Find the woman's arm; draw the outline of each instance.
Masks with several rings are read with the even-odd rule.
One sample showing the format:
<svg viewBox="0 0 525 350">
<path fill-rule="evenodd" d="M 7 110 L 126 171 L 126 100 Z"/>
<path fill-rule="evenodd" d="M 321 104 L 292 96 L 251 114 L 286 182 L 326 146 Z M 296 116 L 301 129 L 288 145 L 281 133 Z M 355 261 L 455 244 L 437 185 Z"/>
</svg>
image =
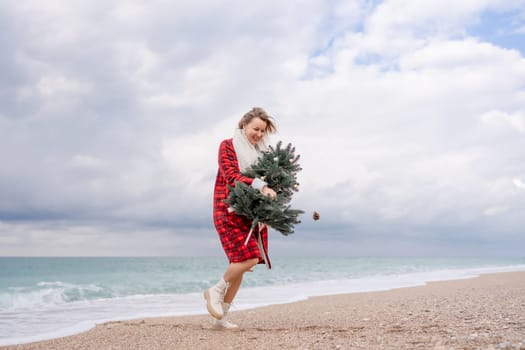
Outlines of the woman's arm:
<svg viewBox="0 0 525 350">
<path fill-rule="evenodd" d="M 224 177 L 228 185 L 233 186 L 235 185 L 235 181 L 240 181 L 249 185 L 260 191 L 263 194 L 275 198 L 276 196 L 276 192 L 268 186 L 266 182 L 258 178 L 253 178 L 245 176 L 240 172 L 236 155 L 232 143 L 225 140 L 221 144 L 219 150 L 219 170 Z"/>
<path fill-rule="evenodd" d="M 232 143 L 225 140 L 220 144 L 219 151 L 218 159 L 219 171 L 225 179 L 227 184 L 233 187 L 235 185 L 235 181 L 240 181 L 249 185 L 252 185 L 254 179 L 243 175 L 242 174 L 239 169 L 238 163 L 234 148 Z"/>
</svg>

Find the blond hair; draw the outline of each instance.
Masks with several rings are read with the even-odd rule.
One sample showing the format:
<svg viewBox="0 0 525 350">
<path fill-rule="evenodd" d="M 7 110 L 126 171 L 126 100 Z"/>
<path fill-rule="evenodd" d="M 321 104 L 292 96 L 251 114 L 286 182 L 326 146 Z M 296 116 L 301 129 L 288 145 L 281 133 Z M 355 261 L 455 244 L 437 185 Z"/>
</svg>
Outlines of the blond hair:
<svg viewBox="0 0 525 350">
<path fill-rule="evenodd" d="M 267 114 L 265 110 L 259 107 L 254 107 L 241 118 L 238 124 L 239 129 L 243 129 L 245 125 L 251 122 L 254 118 L 258 118 L 262 120 L 266 123 L 265 133 L 274 133 L 276 130 L 276 126 L 274 122 L 272 117 Z"/>
</svg>

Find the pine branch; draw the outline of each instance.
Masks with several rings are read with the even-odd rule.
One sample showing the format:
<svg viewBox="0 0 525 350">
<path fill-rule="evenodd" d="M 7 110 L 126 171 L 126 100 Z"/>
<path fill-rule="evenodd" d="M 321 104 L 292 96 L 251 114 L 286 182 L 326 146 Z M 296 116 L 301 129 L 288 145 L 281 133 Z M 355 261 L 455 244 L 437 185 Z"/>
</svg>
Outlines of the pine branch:
<svg viewBox="0 0 525 350">
<path fill-rule="evenodd" d="M 301 222 L 297 217 L 305 211 L 290 208 L 288 204 L 291 200 L 294 192 L 298 191 L 297 173 L 302 169 L 299 164 L 300 155 L 295 156 L 295 148 L 290 144 L 283 148 L 280 140 L 275 147 L 270 147 L 269 151 L 262 154 L 254 165 L 243 174 L 253 178 L 260 178 L 268 184 L 277 194 L 275 200 L 263 195 L 257 190 L 252 187 L 241 182 L 236 182 L 234 187 L 229 187 L 230 192 L 229 197 L 225 200 L 236 213 L 265 224 L 285 235 L 294 233 L 294 225 Z"/>
</svg>

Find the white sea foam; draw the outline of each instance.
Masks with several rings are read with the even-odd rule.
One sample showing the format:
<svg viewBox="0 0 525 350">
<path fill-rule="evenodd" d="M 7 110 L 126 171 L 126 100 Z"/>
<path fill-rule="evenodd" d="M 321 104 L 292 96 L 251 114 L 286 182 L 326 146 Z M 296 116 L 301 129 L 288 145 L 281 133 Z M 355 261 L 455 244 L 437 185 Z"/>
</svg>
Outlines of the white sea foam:
<svg viewBox="0 0 525 350">
<path fill-rule="evenodd" d="M 255 288 L 244 289 L 244 292 L 240 293 L 236 299 L 236 305 L 237 309 L 245 309 L 267 305 L 285 303 L 307 299 L 308 297 L 377 291 L 384 291 L 399 288 L 419 286 L 423 285 L 429 282 L 473 278 L 482 274 L 502 272 L 519 271 L 525 271 L 525 265 L 503 267 L 441 270 L 390 275 L 377 275 L 351 279 L 342 279 L 326 280 L 303 283 L 296 283 L 284 285 L 277 285 Z"/>
<path fill-rule="evenodd" d="M 103 289 L 93 284 L 81 285 L 58 281 L 52 282 L 42 281 L 31 287 L 12 287 L 7 289 L 7 291 L 0 293 L 0 310 L 4 311 L 7 310 L 14 312 L 18 310 L 39 308 L 44 307 L 59 307 L 64 304 L 76 300 L 88 300 L 90 293 L 98 293 Z"/>
</svg>

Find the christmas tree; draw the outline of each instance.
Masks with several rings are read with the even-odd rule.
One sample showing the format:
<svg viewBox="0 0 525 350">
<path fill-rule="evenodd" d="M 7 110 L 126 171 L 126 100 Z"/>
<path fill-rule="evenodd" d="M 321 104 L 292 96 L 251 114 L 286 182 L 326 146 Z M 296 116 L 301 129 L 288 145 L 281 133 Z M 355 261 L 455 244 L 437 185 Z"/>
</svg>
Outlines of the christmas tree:
<svg viewBox="0 0 525 350">
<path fill-rule="evenodd" d="M 259 178 L 277 193 L 276 199 L 265 196 L 257 190 L 246 184 L 236 180 L 234 187 L 229 186 L 229 197 L 225 201 L 237 214 L 246 216 L 253 221 L 250 233 L 259 222 L 265 224 L 285 235 L 294 233 L 294 225 L 302 222 L 297 218 L 304 211 L 291 208 L 290 203 L 293 193 L 298 191 L 297 173 L 302 170 L 298 162 L 300 157 L 295 155 L 295 149 L 290 143 L 284 149 L 280 140 L 275 148 L 270 146 L 269 151 L 262 154 L 254 165 L 243 174 L 253 178 Z"/>
</svg>

